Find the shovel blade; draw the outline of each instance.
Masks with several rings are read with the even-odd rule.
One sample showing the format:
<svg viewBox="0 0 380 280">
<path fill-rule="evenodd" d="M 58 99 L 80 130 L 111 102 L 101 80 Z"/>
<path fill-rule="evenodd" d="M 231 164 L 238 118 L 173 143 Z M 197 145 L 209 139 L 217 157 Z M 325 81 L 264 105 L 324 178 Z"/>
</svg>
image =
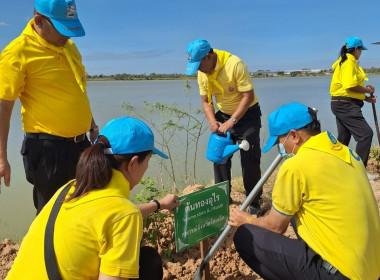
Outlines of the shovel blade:
<svg viewBox="0 0 380 280">
<path fill-rule="evenodd" d="M 196 271 L 192 279 L 193 280 L 202 280 L 203 278 L 203 269 L 204 269 L 206 264 L 207 264 L 203 259 L 200 265 Z"/>
</svg>

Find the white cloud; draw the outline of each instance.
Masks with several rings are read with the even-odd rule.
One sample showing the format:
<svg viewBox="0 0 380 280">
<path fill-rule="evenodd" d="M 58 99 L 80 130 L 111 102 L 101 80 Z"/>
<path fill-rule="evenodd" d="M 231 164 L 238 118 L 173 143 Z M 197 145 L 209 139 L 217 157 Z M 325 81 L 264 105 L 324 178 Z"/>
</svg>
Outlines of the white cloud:
<svg viewBox="0 0 380 280">
<path fill-rule="evenodd" d="M 0 22 L 0 26 L 8 26 L 10 25 L 5 22 Z"/>
</svg>

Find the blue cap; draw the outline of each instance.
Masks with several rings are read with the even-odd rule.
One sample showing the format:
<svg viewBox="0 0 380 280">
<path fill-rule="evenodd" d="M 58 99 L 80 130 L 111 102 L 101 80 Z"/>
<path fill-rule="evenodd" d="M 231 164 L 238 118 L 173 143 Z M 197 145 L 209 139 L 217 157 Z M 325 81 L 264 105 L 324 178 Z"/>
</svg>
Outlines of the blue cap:
<svg viewBox="0 0 380 280">
<path fill-rule="evenodd" d="M 37 12 L 49 18 L 56 29 L 60 33 L 65 36 L 70 37 L 77 37 L 84 36 L 85 32 L 82 25 L 79 20 L 76 10 L 76 5 L 74 0 L 35 0 L 35 4 L 34 8 L 38 11 Z"/>
<path fill-rule="evenodd" d="M 287 133 L 292 129 L 298 129 L 303 127 L 312 122 L 312 118 L 309 112 L 308 107 L 303 105 L 299 103 L 294 102 L 282 106 L 278 109 L 271 113 L 268 118 L 269 130 L 270 136 L 266 143 L 266 144 L 262 151 L 267 152 L 274 146 L 279 136 L 283 135 Z"/>
<path fill-rule="evenodd" d="M 188 60 L 188 62 L 185 74 L 188 75 L 192 75 L 197 72 L 198 69 L 201 61 L 209 52 L 211 48 L 209 43 L 206 40 L 200 39 L 192 41 L 186 48 L 186 53 Z"/>
<path fill-rule="evenodd" d="M 348 49 L 357 47 L 361 47 L 364 50 L 368 50 L 363 44 L 361 39 L 358 37 L 353 36 L 351 37 L 350 37 L 345 40 L 346 46 Z"/>
<path fill-rule="evenodd" d="M 99 134 L 105 136 L 108 140 L 110 144 L 111 148 L 105 150 L 106 154 L 132 154 L 147 151 L 151 151 L 156 154 L 166 159 L 169 157 L 154 147 L 154 136 L 151 130 L 145 123 L 140 120 L 134 118 L 128 117 L 123 117 L 112 120 L 106 124 Z"/>
</svg>

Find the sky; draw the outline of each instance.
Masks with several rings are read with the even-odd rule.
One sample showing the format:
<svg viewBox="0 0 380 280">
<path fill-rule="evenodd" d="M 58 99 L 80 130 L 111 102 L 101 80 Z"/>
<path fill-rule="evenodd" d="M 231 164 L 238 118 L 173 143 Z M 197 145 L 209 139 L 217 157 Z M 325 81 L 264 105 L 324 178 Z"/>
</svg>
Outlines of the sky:
<svg viewBox="0 0 380 280">
<path fill-rule="evenodd" d="M 213 48 L 228 51 L 240 57 L 247 64 L 249 71 L 266 70 L 278 71 L 304 69 L 330 69 L 332 64 L 337 58 L 346 38 L 352 36 L 359 36 L 369 51 L 363 51 L 359 65 L 365 68 L 380 67 L 380 45 L 370 44 L 380 41 L 380 0 L 260 0 L 195 0 L 191 1 L 175 0 L 109 0 L 105 1 L 95 0 L 76 0 L 78 15 L 86 32 L 84 37 L 72 38 L 80 51 L 88 74 L 93 75 L 126 73 L 130 74 L 171 73 L 184 73 L 187 60 L 185 52 L 188 43 L 196 39 L 207 39 Z M 0 23 L 0 49 L 4 48 L 7 44 L 19 35 L 33 15 L 34 0 L 1 0 Z"/>
</svg>

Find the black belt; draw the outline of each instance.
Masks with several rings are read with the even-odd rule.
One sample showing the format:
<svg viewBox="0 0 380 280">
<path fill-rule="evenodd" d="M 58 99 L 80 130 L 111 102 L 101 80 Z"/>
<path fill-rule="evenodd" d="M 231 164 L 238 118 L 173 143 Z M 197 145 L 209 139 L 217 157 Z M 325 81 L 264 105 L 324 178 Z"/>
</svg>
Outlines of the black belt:
<svg viewBox="0 0 380 280">
<path fill-rule="evenodd" d="M 84 141 L 86 138 L 86 133 L 78 135 L 74 137 L 67 137 L 69 138 L 58 136 L 52 135 L 44 133 L 25 133 L 25 137 L 37 140 L 49 140 L 54 141 L 73 142 L 78 143 Z"/>
<path fill-rule="evenodd" d="M 334 276 L 335 279 L 350 279 L 348 278 L 339 272 L 339 270 L 333 266 L 328 262 L 324 260 L 322 260 L 322 268 L 324 268 L 328 274 Z"/>
</svg>

